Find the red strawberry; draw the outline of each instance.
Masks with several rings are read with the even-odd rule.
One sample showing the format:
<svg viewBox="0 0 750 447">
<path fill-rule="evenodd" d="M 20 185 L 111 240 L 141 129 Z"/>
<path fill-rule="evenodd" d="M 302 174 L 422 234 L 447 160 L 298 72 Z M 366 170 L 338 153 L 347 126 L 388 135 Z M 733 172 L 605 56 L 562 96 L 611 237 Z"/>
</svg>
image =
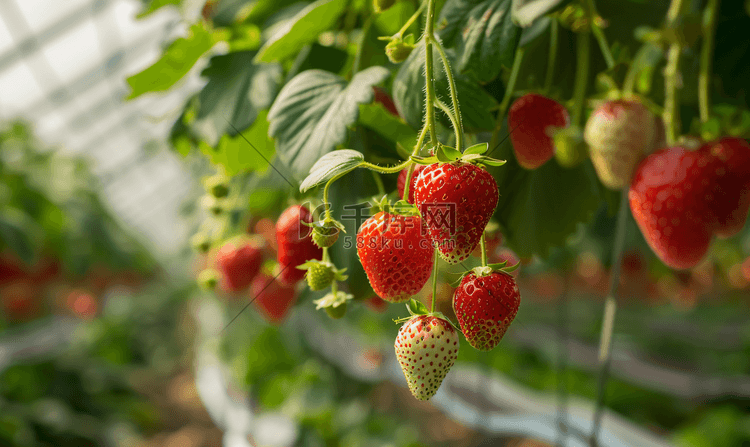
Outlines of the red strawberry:
<svg viewBox="0 0 750 447">
<path fill-rule="evenodd" d="M 511 140 L 518 164 L 527 169 L 536 169 L 554 156 L 554 148 L 553 135 L 555 128 L 564 128 L 568 126 L 570 119 L 567 110 L 558 102 L 549 98 L 535 94 L 526 94 L 515 101 L 511 106 L 508 113 L 508 126 Z"/>
<path fill-rule="evenodd" d="M 645 106 L 638 102 L 625 100 L 607 101 L 597 108 L 589 117 L 584 132 L 584 138 L 590 149 L 590 155 L 598 176 L 604 185 L 612 189 L 620 189 L 628 185 L 637 164 L 646 152 L 651 150 L 656 130 L 656 122 L 654 117 Z"/>
<path fill-rule="evenodd" d="M 414 170 L 412 174 L 411 181 L 409 190 L 408 201 L 410 203 L 414 203 L 414 192 L 417 178 L 419 174 L 426 166 L 424 165 L 416 164 Z M 409 168 L 407 167 L 402 170 L 399 174 L 397 181 L 397 186 L 400 198 L 405 198 L 403 197 L 406 181 L 407 174 Z"/>
<path fill-rule="evenodd" d="M 0 291 L 0 301 L 2 305 L 3 314 L 11 320 L 17 322 L 28 321 L 40 315 L 43 310 L 42 305 L 40 285 L 28 280 L 22 280 L 3 287 Z"/>
<path fill-rule="evenodd" d="M 251 297 L 255 306 L 258 310 L 270 323 L 278 325 L 282 322 L 296 301 L 297 295 L 294 287 L 282 284 L 274 277 L 264 274 L 260 274 L 254 280 L 251 287 Z"/>
<path fill-rule="evenodd" d="M 453 297 L 453 308 L 466 339 L 476 349 L 486 351 L 493 349 L 500 341 L 516 315 L 520 304 L 520 295 L 518 287 L 514 279 L 510 274 L 500 271 L 496 271 L 484 276 L 479 276 L 474 272 L 468 273 L 462 280 Z"/>
<path fill-rule="evenodd" d="M 448 321 L 440 317 L 428 315 L 419 315 L 411 318 L 400 328 L 395 343 L 395 351 L 411 392 L 417 399 L 427 401 L 436 393 L 445 377 L 457 358 L 459 346 L 459 338 L 458 333 Z"/>
<path fill-rule="evenodd" d="M 740 230 L 744 225 L 750 203 L 748 197 L 750 186 L 750 147 L 744 140 L 725 138 L 717 142 L 705 144 L 696 151 L 689 151 L 681 147 L 665 148 L 647 157 L 639 166 L 633 178 L 629 193 L 630 208 L 647 242 L 664 263 L 676 269 L 685 269 L 695 266 L 705 255 L 709 248 L 712 235 L 729 236 Z"/>
<path fill-rule="evenodd" d="M 380 212 L 364 221 L 357 234 L 357 254 L 375 293 L 383 299 L 390 302 L 403 302 L 421 290 L 431 274 L 434 261 L 434 249 L 431 242 L 425 235 L 422 219 L 418 216 L 404 216 Z"/>
<path fill-rule="evenodd" d="M 229 241 L 222 246 L 216 254 L 215 261 L 219 271 L 222 273 L 222 286 L 226 291 L 233 292 L 238 292 L 247 288 L 255 277 L 259 272 L 263 261 L 262 249 L 246 239 L 241 238 Z"/>
<path fill-rule="evenodd" d="M 278 278 L 281 283 L 292 285 L 303 279 L 306 271 L 295 268 L 309 260 L 315 259 L 322 260 L 322 250 L 313 243 L 311 235 L 311 228 L 300 222 L 312 223 L 312 215 L 307 207 L 300 205 L 296 205 L 288 208 L 281 214 L 276 224 L 276 237 L 278 248 L 277 259 L 282 270 Z"/>
<path fill-rule="evenodd" d="M 738 233 L 744 226 L 750 207 L 750 145 L 743 139 L 726 137 L 705 146 L 699 150 L 710 152 L 717 160 L 716 166 L 713 172 L 715 184 L 714 193 L 710 201 L 718 221 L 718 227 L 715 231 L 716 235 L 725 238 Z"/>
<path fill-rule="evenodd" d="M 431 238 L 437 244 L 440 254 L 447 262 L 454 264 L 467 258 L 475 248 L 497 205 L 499 197 L 498 188 L 494 178 L 485 170 L 475 165 L 460 161 L 449 163 L 438 163 L 430 165 L 421 171 L 416 183 L 414 199 L 423 217 Z"/>
<path fill-rule="evenodd" d="M 390 95 L 383 89 L 379 87 L 373 87 L 374 95 L 374 102 L 383 105 L 385 109 L 393 115 L 399 118 L 399 114 L 393 101 Z"/>
</svg>

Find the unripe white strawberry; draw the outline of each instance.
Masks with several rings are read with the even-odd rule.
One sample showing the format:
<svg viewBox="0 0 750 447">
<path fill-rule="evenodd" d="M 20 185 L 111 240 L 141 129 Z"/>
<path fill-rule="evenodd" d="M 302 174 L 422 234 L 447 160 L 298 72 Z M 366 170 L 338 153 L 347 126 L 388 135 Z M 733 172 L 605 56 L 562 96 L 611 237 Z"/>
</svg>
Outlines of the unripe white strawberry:
<svg viewBox="0 0 750 447">
<path fill-rule="evenodd" d="M 590 156 L 599 178 L 606 187 L 613 189 L 620 189 L 628 185 L 638 163 L 644 155 L 650 151 L 655 141 L 656 125 L 654 117 L 642 103 L 628 100 L 607 101 L 597 108 L 590 116 L 586 124 L 584 132 L 584 138 L 590 149 Z"/>
<path fill-rule="evenodd" d="M 454 363 L 458 355 L 459 341 L 458 331 L 445 319 L 432 315 L 417 315 L 408 320 L 400 329 L 395 342 L 395 351 L 411 392 L 417 399 L 425 401 L 430 399 L 438 390 L 443 380 Z"/>
</svg>

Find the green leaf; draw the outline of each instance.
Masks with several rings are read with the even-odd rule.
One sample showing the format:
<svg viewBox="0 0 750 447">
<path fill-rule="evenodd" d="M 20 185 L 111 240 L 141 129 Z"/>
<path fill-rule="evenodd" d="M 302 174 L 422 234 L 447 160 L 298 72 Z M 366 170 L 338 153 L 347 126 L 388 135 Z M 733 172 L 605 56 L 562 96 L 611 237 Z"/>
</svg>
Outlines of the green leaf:
<svg viewBox="0 0 750 447">
<path fill-rule="evenodd" d="M 178 7 L 183 0 L 151 0 L 142 11 L 137 14 L 136 18 L 140 19 L 145 17 L 155 12 L 159 9 L 166 6 L 173 5 Z"/>
<path fill-rule="evenodd" d="M 215 149 L 202 146 L 214 165 L 220 165 L 224 167 L 228 175 L 235 175 L 244 171 L 255 171 L 264 172 L 270 167 L 269 163 L 274 154 L 274 143 L 268 136 L 268 123 L 265 111 L 261 111 L 250 128 L 235 136 L 223 135 Z"/>
<path fill-rule="evenodd" d="M 127 78 L 131 91 L 126 99 L 133 99 L 145 93 L 163 91 L 167 90 L 188 73 L 200 57 L 212 47 L 215 42 L 212 35 L 201 22 L 190 27 L 190 32 L 187 37 L 177 39 L 169 45 L 160 59 L 155 63 L 141 72 Z"/>
<path fill-rule="evenodd" d="M 512 0 L 512 15 L 514 22 L 523 27 L 528 27 L 538 19 L 554 9 L 564 4 L 569 2 L 569 0 Z"/>
<path fill-rule="evenodd" d="M 425 84 L 424 75 L 424 43 L 420 42 L 405 62 L 403 62 L 394 80 L 392 89 L 394 101 L 403 118 L 412 128 L 417 129 L 421 128 L 423 119 L 424 93 Z M 496 100 L 483 90 L 471 74 L 460 74 L 454 73 L 459 101 L 463 118 L 463 124 L 468 131 L 489 130 L 494 129 L 495 119 L 492 111 L 497 105 Z M 435 87 L 436 93 L 443 102 L 450 103 L 449 87 L 444 71 L 436 66 L 435 73 Z M 455 54 L 453 50 L 447 48 L 446 53 L 453 67 L 455 65 Z M 433 56 L 436 65 L 440 65 L 440 57 L 438 51 L 434 49 Z M 440 118 L 448 127 L 450 123 L 446 117 L 440 114 Z"/>
<path fill-rule="evenodd" d="M 349 127 L 356 123 L 359 115 L 359 104 L 372 102 L 374 95 L 372 86 L 385 80 L 389 74 L 388 70 L 382 67 L 371 67 L 356 74 L 348 85 L 344 79 L 334 74 L 320 70 L 309 70 L 301 73 L 284 86 L 270 110 L 268 117 L 270 123 L 269 135 L 277 139 L 277 152 L 291 169 L 295 176 L 302 178 L 308 175 L 313 164 L 324 155 L 347 141 Z"/>
<path fill-rule="evenodd" d="M 29 234 L 29 226 L 33 225 L 26 214 L 16 209 L 4 208 L 0 214 L 0 242 L 20 257 L 23 262 L 28 265 L 32 265 L 35 257 L 35 250 L 32 238 Z"/>
<path fill-rule="evenodd" d="M 305 45 L 316 41 L 320 33 L 332 27 L 343 12 L 347 4 L 347 0 L 318 0 L 305 8 L 281 26 L 259 51 L 256 57 L 257 62 L 269 62 L 285 60 L 293 56 L 302 49 Z"/>
<path fill-rule="evenodd" d="M 588 222 L 602 203 L 598 182 L 589 160 L 574 168 L 564 168 L 554 161 L 546 163 L 539 168 L 531 171 L 520 168 L 510 152 L 510 143 L 503 146 L 504 152 L 498 155 L 510 160 L 503 168 L 492 171 L 497 181 L 500 194 L 499 202 L 494 215 L 503 230 L 503 235 L 507 237 L 508 244 L 522 259 L 535 254 L 545 258 L 553 247 L 564 245 L 568 237 L 576 231 L 579 223 Z"/>
<path fill-rule="evenodd" d="M 360 110 L 358 123 L 372 130 L 389 140 L 397 144 L 401 144 L 410 153 L 418 137 L 417 133 L 408 125 L 402 120 L 389 112 L 380 103 L 373 103 L 371 104 L 360 104 L 359 109 Z"/>
<path fill-rule="evenodd" d="M 485 142 L 486 143 L 480 143 L 469 147 L 464 151 L 464 155 L 475 154 L 483 154 L 488 150 L 489 144 Z"/>
<path fill-rule="evenodd" d="M 212 57 L 209 65 L 201 74 L 210 79 L 198 95 L 198 109 L 192 129 L 211 145 L 215 146 L 223 134 L 236 135 L 238 130 L 245 129 L 254 122 L 259 112 L 270 107 L 278 91 L 283 74 L 279 64 L 253 64 L 253 52 L 238 52 Z"/>
<path fill-rule="evenodd" d="M 480 82 L 486 83 L 498 77 L 502 67 L 511 67 L 522 30 L 512 22 L 510 12 L 511 0 L 448 0 L 442 10 L 438 21 L 442 24 L 440 34 L 448 46 L 456 47 L 457 57 L 456 69 L 460 72 L 472 71 Z"/>
<path fill-rule="evenodd" d="M 447 163 L 457 160 L 461 157 L 462 153 L 452 147 L 440 144 L 439 143 L 436 155 L 440 162 Z"/>
<path fill-rule="evenodd" d="M 323 156 L 313 165 L 307 178 L 306 177 L 300 186 L 300 191 L 304 193 L 310 189 L 329 181 L 335 177 L 343 175 L 357 168 L 364 160 L 363 154 L 357 151 L 349 149 L 343 149 L 331 152 Z"/>
</svg>

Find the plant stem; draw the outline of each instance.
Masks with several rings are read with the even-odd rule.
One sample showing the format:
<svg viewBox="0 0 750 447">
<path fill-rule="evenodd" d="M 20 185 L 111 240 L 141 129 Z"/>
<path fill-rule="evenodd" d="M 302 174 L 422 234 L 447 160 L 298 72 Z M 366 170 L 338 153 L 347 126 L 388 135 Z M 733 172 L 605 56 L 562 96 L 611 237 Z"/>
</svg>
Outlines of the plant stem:
<svg viewBox="0 0 750 447">
<path fill-rule="evenodd" d="M 425 6 L 426 2 L 421 2 L 419 7 L 396 34 L 398 36 L 402 37 L 404 32 L 408 29 L 421 14 Z"/>
<path fill-rule="evenodd" d="M 607 380 L 611 361 L 611 343 L 617 306 L 616 295 L 620 275 L 622 255 L 625 239 L 629 205 L 627 189 L 622 189 L 620 207 L 618 212 L 613 250 L 609 291 L 605 304 L 599 350 L 599 366 L 597 400 L 594 415 L 592 432 L 590 438 L 590 445 L 594 447 L 598 446 L 598 436 L 603 414 Z"/>
<path fill-rule="evenodd" d="M 434 257 L 434 262 L 432 283 L 432 287 L 433 291 L 432 296 L 431 308 L 430 313 L 435 312 L 435 308 L 437 289 L 437 285 L 438 263 L 438 250 L 436 246 Z"/>
<path fill-rule="evenodd" d="M 556 18 L 552 17 L 550 27 L 550 44 L 548 56 L 547 70 L 546 75 L 543 92 L 547 95 L 551 87 L 554 75 L 556 60 L 558 45 L 559 23 Z"/>
<path fill-rule="evenodd" d="M 461 147 L 460 142 L 461 138 L 460 134 L 458 130 L 459 129 L 459 125 L 456 120 L 456 117 L 450 107 L 438 99 L 436 99 L 435 103 L 437 107 L 443 111 L 448 117 L 454 129 L 456 141 L 456 149 L 460 151 Z"/>
<path fill-rule="evenodd" d="M 614 67 L 615 63 L 614 59 L 611 53 L 611 50 L 603 30 L 597 22 L 599 17 L 595 7 L 594 0 L 587 0 L 586 5 L 591 27 L 590 28 L 598 43 L 608 68 Z"/>
<path fill-rule="evenodd" d="M 572 122 L 574 126 L 580 126 L 583 118 L 583 111 L 589 75 L 590 47 L 590 31 L 584 30 L 577 34 L 577 67 L 573 98 L 573 117 Z"/>
<path fill-rule="evenodd" d="M 522 48 L 517 48 L 513 64 L 508 82 L 506 85 L 503 99 L 499 107 L 498 115 L 497 115 L 495 127 L 492 134 L 489 147 L 491 152 L 496 148 L 500 130 L 502 129 L 502 124 L 514 92 L 516 82 L 525 50 Z"/>
<path fill-rule="evenodd" d="M 480 242 L 481 250 L 481 257 L 482 267 L 488 266 L 487 265 L 487 257 L 485 232 L 483 232 L 481 238 Z"/>
<path fill-rule="evenodd" d="M 430 130 L 430 140 L 433 147 L 436 147 L 438 142 L 436 125 L 435 120 L 434 101 L 435 97 L 434 86 L 433 56 L 432 47 L 434 36 L 435 0 L 427 0 L 427 13 L 425 30 L 424 34 L 425 46 L 425 75 L 426 117 L 425 121 Z"/>
<path fill-rule="evenodd" d="M 360 162 L 358 167 L 362 167 L 377 172 L 385 174 L 391 174 L 400 172 L 404 168 L 415 162 L 408 160 L 392 167 L 384 167 L 364 161 Z M 339 177 L 335 177 L 336 180 Z"/>
<path fill-rule="evenodd" d="M 434 43 L 439 53 L 442 60 L 444 69 L 449 83 L 449 87 L 453 110 L 455 117 L 451 119 L 454 126 L 454 130 L 456 134 L 456 149 L 460 152 L 462 152 L 463 144 L 463 128 L 456 86 L 454 78 L 447 55 L 442 45 L 439 40 L 434 39 Z"/>
<path fill-rule="evenodd" d="M 678 97 L 678 89 L 681 82 L 679 70 L 679 66 L 682 50 L 682 46 L 679 42 L 675 42 L 670 45 L 667 56 L 667 63 L 664 71 L 665 83 L 665 106 L 663 116 L 663 120 L 665 125 L 667 145 L 673 145 L 676 141 L 677 137 L 681 127 L 678 109 L 679 98 Z M 667 24 L 671 27 L 676 27 L 682 8 L 683 0 L 672 0 L 667 13 Z"/>
<path fill-rule="evenodd" d="M 329 262 L 330 260 L 328 251 L 328 247 L 324 247 L 322 250 L 322 261 L 325 262 Z"/>
<path fill-rule="evenodd" d="M 703 29 L 703 41 L 701 49 L 699 80 L 699 106 L 701 122 L 706 123 L 710 117 L 710 82 L 712 67 L 712 61 L 716 23 L 716 18 L 719 4 L 719 0 L 709 0 L 704 11 L 702 27 Z"/>
</svg>

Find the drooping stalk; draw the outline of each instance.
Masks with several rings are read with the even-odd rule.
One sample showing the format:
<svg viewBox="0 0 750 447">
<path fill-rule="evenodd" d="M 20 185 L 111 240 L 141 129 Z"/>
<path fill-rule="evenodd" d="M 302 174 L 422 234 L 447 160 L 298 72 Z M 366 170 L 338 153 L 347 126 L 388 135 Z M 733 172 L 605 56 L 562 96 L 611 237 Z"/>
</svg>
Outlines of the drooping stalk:
<svg viewBox="0 0 750 447">
<path fill-rule="evenodd" d="M 576 76 L 573 97 L 573 105 L 572 122 L 574 126 L 579 126 L 582 124 L 584 103 L 585 103 L 585 97 L 588 84 L 590 55 L 590 32 L 587 30 L 583 30 L 577 34 L 577 59 Z"/>
<path fill-rule="evenodd" d="M 435 121 L 434 100 L 435 96 L 434 85 L 433 55 L 432 48 L 434 37 L 435 0 L 427 0 L 427 13 L 425 30 L 424 34 L 425 46 L 425 75 L 426 117 L 425 122 L 429 129 L 432 146 L 436 147 L 438 142 L 436 125 Z"/>
<path fill-rule="evenodd" d="M 615 61 L 603 30 L 598 22 L 599 17 L 596 11 L 594 0 L 587 0 L 586 5 L 590 23 L 590 29 L 598 43 L 608 68 L 614 67 Z"/>
<path fill-rule="evenodd" d="M 435 312 L 435 308 L 437 289 L 438 262 L 438 249 L 439 248 L 435 247 L 434 262 L 432 280 L 432 297 L 431 308 L 430 312 L 433 313 Z"/>
<path fill-rule="evenodd" d="M 611 343 L 617 306 L 616 295 L 620 275 L 622 255 L 624 247 L 629 206 L 627 188 L 621 192 L 621 200 L 617 218 L 613 250 L 609 291 L 606 299 L 599 348 L 599 370 L 597 384 L 597 400 L 593 420 L 593 426 L 589 444 L 593 447 L 598 446 L 598 436 L 604 409 L 607 382 L 609 374 L 609 368 L 611 361 Z"/>
<path fill-rule="evenodd" d="M 712 67 L 712 61 L 717 12 L 718 12 L 719 0 L 708 0 L 703 16 L 703 40 L 701 49 L 699 79 L 699 102 L 700 118 L 702 123 L 706 123 L 710 117 L 710 82 Z"/>
<path fill-rule="evenodd" d="M 508 82 L 506 86 L 503 99 L 500 105 L 495 126 L 490 141 L 489 147 L 492 152 L 497 146 L 500 130 L 502 129 L 502 124 L 513 96 L 515 85 L 523 58 L 524 54 L 524 48 L 517 48 L 513 64 Z M 508 132 L 512 132 L 511 128 Z"/>
<path fill-rule="evenodd" d="M 434 39 L 434 43 L 441 57 L 446 75 L 449 83 L 449 87 L 453 110 L 453 116 L 447 112 L 452 122 L 456 136 L 456 149 L 460 152 L 462 152 L 463 144 L 463 129 L 462 120 L 455 81 L 446 52 L 439 40 Z"/>
<path fill-rule="evenodd" d="M 667 63 L 664 71 L 665 81 L 665 104 L 663 118 L 665 125 L 667 145 L 673 145 L 676 141 L 677 137 L 680 131 L 678 107 L 679 99 L 678 91 L 680 80 L 679 66 L 682 50 L 682 46 L 679 42 L 675 42 L 670 45 L 667 56 Z M 669 27 L 676 27 L 683 5 L 683 0 L 672 0 L 667 15 L 667 22 Z"/>
<path fill-rule="evenodd" d="M 550 31 L 550 46 L 548 56 L 547 68 L 543 92 L 547 95 L 551 87 L 554 75 L 556 60 L 558 44 L 559 24 L 557 18 L 551 18 Z"/>
<path fill-rule="evenodd" d="M 487 256 L 485 232 L 483 232 L 481 238 L 480 242 L 481 250 L 481 257 L 482 267 L 488 266 L 487 265 Z"/>
</svg>

